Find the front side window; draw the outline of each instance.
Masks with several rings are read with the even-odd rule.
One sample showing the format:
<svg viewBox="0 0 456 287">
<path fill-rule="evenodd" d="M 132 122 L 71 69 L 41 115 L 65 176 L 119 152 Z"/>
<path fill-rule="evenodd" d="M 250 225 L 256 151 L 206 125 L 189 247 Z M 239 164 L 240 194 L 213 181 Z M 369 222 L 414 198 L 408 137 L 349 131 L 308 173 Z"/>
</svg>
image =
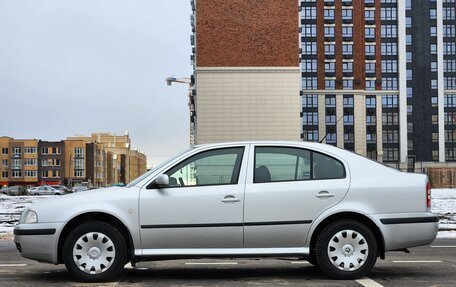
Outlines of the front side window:
<svg viewBox="0 0 456 287">
<path fill-rule="evenodd" d="M 320 153 L 298 148 L 282 147 L 255 147 L 255 154 L 254 183 L 262 183 L 288 181 L 316 180 L 323 179 L 337 179 L 345 177 L 345 171 L 341 162 L 333 158 Z"/>
<path fill-rule="evenodd" d="M 195 155 L 183 161 L 166 172 L 169 177 L 169 187 L 198 186 L 219 185 L 236 184 L 238 183 L 239 173 L 241 165 L 244 148 L 242 147 L 237 147 L 235 148 L 228 148 L 206 151 Z"/>
</svg>

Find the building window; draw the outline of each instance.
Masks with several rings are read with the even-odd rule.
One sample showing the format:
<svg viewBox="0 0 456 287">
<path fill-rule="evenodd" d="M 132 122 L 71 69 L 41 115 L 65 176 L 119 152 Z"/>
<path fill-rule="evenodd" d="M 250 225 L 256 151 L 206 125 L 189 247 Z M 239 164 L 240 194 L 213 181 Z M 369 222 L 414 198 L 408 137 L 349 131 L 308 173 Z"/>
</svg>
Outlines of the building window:
<svg viewBox="0 0 456 287">
<path fill-rule="evenodd" d="M 316 95 L 303 95 L 302 99 L 302 103 L 303 107 L 310 108 L 314 108 L 318 107 L 318 96 Z"/>
<path fill-rule="evenodd" d="M 376 97 L 374 96 L 369 96 L 367 97 L 366 98 L 366 108 L 375 108 L 376 106 Z"/>
<path fill-rule="evenodd" d="M 318 130 L 305 130 L 303 134 L 303 140 L 306 141 L 310 141 L 317 142 L 319 141 Z"/>
<path fill-rule="evenodd" d="M 447 94 L 445 95 L 444 96 L 444 107 L 456 107 L 456 94 Z"/>
<path fill-rule="evenodd" d="M 335 10 L 331 8 L 327 9 L 324 9 L 324 19 L 327 20 L 334 20 Z"/>
<path fill-rule="evenodd" d="M 35 170 L 33 171 L 27 170 L 25 171 L 24 172 L 24 177 L 37 177 L 37 171 Z"/>
<path fill-rule="evenodd" d="M 333 38 L 334 36 L 335 27 L 333 26 L 325 26 L 324 29 L 324 37 Z"/>
<path fill-rule="evenodd" d="M 336 97 L 333 95 L 329 96 L 326 96 L 325 99 L 325 106 L 328 107 L 336 107 Z"/>
<path fill-rule="evenodd" d="M 385 148 L 384 151 L 384 158 L 383 156 L 384 161 L 398 161 L 399 157 L 399 152 L 398 148 Z"/>
<path fill-rule="evenodd" d="M 456 72 L 456 60 L 452 59 L 448 60 L 444 60 L 444 72 Z"/>
<path fill-rule="evenodd" d="M 353 14 L 353 13 L 352 9 L 342 9 L 342 19 L 347 20 L 352 20 Z"/>
<path fill-rule="evenodd" d="M 382 73 L 397 73 L 397 60 L 383 60 L 381 61 Z"/>
<path fill-rule="evenodd" d="M 365 37 L 368 38 L 375 38 L 375 28 L 371 27 L 366 27 L 365 30 Z"/>
<path fill-rule="evenodd" d="M 22 176 L 22 171 L 20 170 L 13 170 L 11 173 L 12 178 L 21 178 Z"/>
<path fill-rule="evenodd" d="M 399 121 L 399 117 L 397 112 L 385 112 L 387 113 L 382 113 L 382 124 L 385 125 L 398 125 Z"/>
<path fill-rule="evenodd" d="M 456 77 L 444 77 L 444 89 L 451 90 L 452 90 L 456 89 Z"/>
<path fill-rule="evenodd" d="M 307 59 L 303 61 L 303 72 L 317 72 L 317 60 L 313 59 Z"/>
<path fill-rule="evenodd" d="M 305 55 L 317 55 L 317 43 L 315 42 L 304 42 L 303 47 L 304 45 L 304 49 L 303 50 Z"/>
<path fill-rule="evenodd" d="M 367 90 L 375 90 L 376 88 L 376 83 L 375 79 L 366 79 L 365 83 L 366 89 Z"/>
<path fill-rule="evenodd" d="M 317 89 L 317 78 L 315 77 L 304 77 L 302 80 L 303 89 L 306 90 L 310 90 Z"/>
<path fill-rule="evenodd" d="M 36 166 L 37 164 L 37 159 L 24 159 L 24 165 L 27 166 Z"/>
<path fill-rule="evenodd" d="M 12 164 L 11 168 L 14 169 L 22 169 L 22 159 L 12 159 L 11 162 L 11 166 Z"/>
<path fill-rule="evenodd" d="M 4 155 L 8 155 L 9 153 L 9 152 L 8 148 L 2 148 L 2 154 Z"/>
<path fill-rule="evenodd" d="M 431 106 L 434 107 L 438 107 L 438 97 L 431 97 Z"/>
<path fill-rule="evenodd" d="M 375 143 L 377 140 L 376 134 L 374 133 L 367 133 L 366 135 L 366 139 L 367 143 Z"/>
<path fill-rule="evenodd" d="M 22 153 L 22 148 L 20 147 L 13 147 L 12 151 L 13 153 L 13 157 L 21 157 Z"/>
<path fill-rule="evenodd" d="M 343 55 L 352 55 L 353 53 L 353 45 L 351 44 L 343 44 L 342 47 L 342 51 Z"/>
<path fill-rule="evenodd" d="M 354 104 L 354 100 L 353 96 L 344 96 L 343 99 L 343 107 L 348 108 L 353 108 Z"/>
<path fill-rule="evenodd" d="M 398 106 L 398 96 L 396 95 L 383 95 L 382 98 L 382 107 L 385 108 L 397 108 Z"/>
<path fill-rule="evenodd" d="M 351 26 L 343 26 L 342 29 L 342 37 L 351 38 L 353 35 L 353 27 Z"/>
<path fill-rule="evenodd" d="M 353 125 L 354 123 L 354 115 L 344 115 L 343 117 L 344 121 L 344 125 Z"/>
<path fill-rule="evenodd" d="M 343 79 L 343 89 L 352 90 L 353 88 L 353 80 L 351 79 Z"/>
<path fill-rule="evenodd" d="M 386 42 L 382 43 L 381 44 L 381 54 L 384 55 L 397 55 L 397 43 L 395 42 Z"/>
<path fill-rule="evenodd" d="M 431 82 L 431 89 L 437 89 L 438 87 L 438 83 L 437 79 L 432 79 Z"/>
<path fill-rule="evenodd" d="M 84 148 L 80 147 L 75 147 L 74 150 L 74 158 L 83 158 L 84 156 Z"/>
<path fill-rule="evenodd" d="M 456 43 L 454 42 L 446 42 L 448 43 L 444 43 L 444 55 L 456 55 Z"/>
<path fill-rule="evenodd" d="M 443 25 L 443 36 L 446 37 L 456 37 L 456 26 L 454 25 Z"/>
<path fill-rule="evenodd" d="M 366 73 L 370 73 L 375 74 L 376 70 L 376 63 L 374 62 L 366 62 L 365 67 L 365 69 Z"/>
<path fill-rule="evenodd" d="M 368 21 L 374 21 L 375 19 L 375 10 L 365 10 L 365 20 Z"/>
<path fill-rule="evenodd" d="M 82 170 L 74 170 L 74 177 L 84 177 L 84 171 Z"/>
<path fill-rule="evenodd" d="M 349 61 L 344 61 L 342 65 L 343 65 L 343 73 L 352 73 L 353 71 L 353 62 Z"/>
<path fill-rule="evenodd" d="M 8 172 L 3 171 L 2 173 L 2 177 L 4 178 L 8 178 Z"/>
<path fill-rule="evenodd" d="M 375 56 L 375 50 L 376 46 L 374 45 L 366 45 L 365 48 L 365 55 L 368 56 Z"/>
<path fill-rule="evenodd" d="M 316 112 L 304 112 L 303 115 L 303 125 L 318 125 L 318 113 Z"/>
<path fill-rule="evenodd" d="M 384 7 L 386 8 L 381 8 L 381 20 L 396 20 L 397 18 L 397 12 L 396 7 Z"/>
<path fill-rule="evenodd" d="M 387 77 L 382 79 L 382 89 L 385 90 L 397 90 L 398 88 L 398 79 L 396 78 L 391 78 Z"/>
<path fill-rule="evenodd" d="M 406 70 L 406 79 L 409 80 L 413 80 L 413 74 L 412 70 L 408 70 L 410 69 Z"/>
<path fill-rule="evenodd" d="M 36 154 L 37 152 L 37 148 L 35 147 L 24 147 L 24 154 Z"/>
<path fill-rule="evenodd" d="M 437 35 L 437 27 L 433 26 L 431 26 L 430 29 L 430 36 L 432 37 L 436 37 Z"/>
<path fill-rule="evenodd" d="M 334 55 L 335 53 L 335 45 L 333 44 L 325 44 L 325 55 Z"/>
<path fill-rule="evenodd" d="M 325 64 L 325 72 L 328 73 L 335 73 L 335 62 L 333 61 L 326 61 Z"/>
<path fill-rule="evenodd" d="M 317 12 L 316 7 L 303 7 L 303 10 L 302 15 L 304 19 L 308 20 L 312 20 L 316 19 L 316 16 Z"/>
<path fill-rule="evenodd" d="M 382 25 L 381 28 L 381 37 L 384 38 L 396 38 L 397 36 L 397 26 L 395 25 Z"/>
<path fill-rule="evenodd" d="M 84 159 L 75 159 L 74 162 L 74 169 L 76 170 L 80 169 L 84 169 Z"/>
<path fill-rule="evenodd" d="M 443 10 L 443 20 L 454 20 L 456 19 L 456 15 L 455 8 L 453 7 L 444 7 Z"/>
<path fill-rule="evenodd" d="M 430 47 L 431 54 L 437 54 L 437 44 L 431 44 Z"/>
<path fill-rule="evenodd" d="M 2 166 L 4 167 L 8 167 L 8 160 L 7 159 L 3 159 L 2 162 Z"/>
<path fill-rule="evenodd" d="M 437 19 L 437 10 L 435 9 L 430 9 L 430 19 Z"/>
<path fill-rule="evenodd" d="M 336 82 L 335 79 L 325 79 L 325 88 L 328 89 L 335 89 Z"/>
<path fill-rule="evenodd" d="M 303 36 L 306 37 L 316 37 L 317 35 L 317 28 L 315 24 L 305 24 L 303 27 L 302 32 L 303 30 Z"/>
<path fill-rule="evenodd" d="M 435 161 L 439 160 L 439 151 L 437 150 L 432 150 L 432 159 Z"/>
</svg>

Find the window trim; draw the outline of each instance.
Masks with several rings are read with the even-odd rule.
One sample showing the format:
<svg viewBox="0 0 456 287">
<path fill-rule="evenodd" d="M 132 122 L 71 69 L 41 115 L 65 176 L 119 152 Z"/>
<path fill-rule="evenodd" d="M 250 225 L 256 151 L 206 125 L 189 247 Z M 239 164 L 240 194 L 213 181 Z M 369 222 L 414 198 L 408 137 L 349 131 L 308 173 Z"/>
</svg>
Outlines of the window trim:
<svg viewBox="0 0 456 287">
<path fill-rule="evenodd" d="M 335 157 L 326 153 L 305 147 L 284 146 L 264 145 L 255 145 L 253 152 L 254 153 L 253 158 L 253 162 L 252 166 L 253 170 L 252 184 L 265 184 L 289 182 L 301 182 L 308 181 L 335 180 L 346 179 L 347 177 L 346 166 L 342 161 Z M 257 148 L 285 148 L 301 150 L 310 151 L 310 159 L 311 163 L 310 170 L 310 179 L 294 180 L 282 180 L 266 182 L 255 182 L 256 159 L 257 153 Z M 335 160 L 340 163 L 343 169 L 343 177 L 337 178 L 333 178 L 313 179 L 313 160 L 314 156 L 313 153 L 317 153 Z"/>
<path fill-rule="evenodd" d="M 227 147 L 223 147 L 203 150 L 187 157 L 174 164 L 169 168 L 164 171 L 156 175 L 165 174 L 169 172 L 170 170 L 186 161 L 187 159 L 192 158 L 206 152 L 214 151 L 218 150 L 233 149 L 238 148 L 242 150 L 241 155 L 236 161 L 233 172 L 238 168 L 237 173 L 236 183 L 218 184 L 199 185 L 185 186 L 159 186 L 155 185 L 156 179 L 155 179 L 146 186 L 146 190 L 159 189 L 164 189 L 187 188 L 196 188 L 201 187 L 220 186 L 239 185 L 240 173 L 241 171 L 246 148 L 246 146 L 231 146 Z"/>
</svg>

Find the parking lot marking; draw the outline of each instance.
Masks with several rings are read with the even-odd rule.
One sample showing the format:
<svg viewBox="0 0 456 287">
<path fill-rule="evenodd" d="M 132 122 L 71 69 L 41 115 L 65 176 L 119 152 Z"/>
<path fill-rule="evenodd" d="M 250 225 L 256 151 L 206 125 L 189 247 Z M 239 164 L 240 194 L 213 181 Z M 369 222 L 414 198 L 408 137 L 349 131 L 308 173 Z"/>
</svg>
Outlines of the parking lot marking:
<svg viewBox="0 0 456 287">
<path fill-rule="evenodd" d="M 27 266 L 27 264 L 0 264 L 0 267 L 23 267 Z"/>
<path fill-rule="evenodd" d="M 294 264 L 311 264 L 307 261 L 292 261 L 289 263 Z"/>
<path fill-rule="evenodd" d="M 185 265 L 236 265 L 239 263 L 237 262 L 186 262 Z"/>
<path fill-rule="evenodd" d="M 396 261 L 392 261 L 395 263 L 442 263 L 442 261 L 438 260 L 400 260 Z"/>
<path fill-rule="evenodd" d="M 456 248 L 456 244 L 455 246 L 448 246 L 440 245 L 442 246 L 437 245 L 435 246 L 429 246 L 432 248 Z"/>
<path fill-rule="evenodd" d="M 380 284 L 373 280 L 369 278 L 366 277 L 361 279 L 356 280 L 356 282 L 365 287 L 382 287 L 384 286 Z"/>
</svg>

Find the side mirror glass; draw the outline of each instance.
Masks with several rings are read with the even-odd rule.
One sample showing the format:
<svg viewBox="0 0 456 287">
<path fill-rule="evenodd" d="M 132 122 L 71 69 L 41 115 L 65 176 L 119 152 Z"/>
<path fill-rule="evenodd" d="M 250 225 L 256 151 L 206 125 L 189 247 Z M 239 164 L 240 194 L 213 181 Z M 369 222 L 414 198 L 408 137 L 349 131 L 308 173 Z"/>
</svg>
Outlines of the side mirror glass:
<svg viewBox="0 0 456 287">
<path fill-rule="evenodd" d="M 168 186 L 169 184 L 169 179 L 168 175 L 164 174 L 159 174 L 161 175 L 158 175 L 155 181 L 155 185 L 158 186 Z"/>
</svg>

